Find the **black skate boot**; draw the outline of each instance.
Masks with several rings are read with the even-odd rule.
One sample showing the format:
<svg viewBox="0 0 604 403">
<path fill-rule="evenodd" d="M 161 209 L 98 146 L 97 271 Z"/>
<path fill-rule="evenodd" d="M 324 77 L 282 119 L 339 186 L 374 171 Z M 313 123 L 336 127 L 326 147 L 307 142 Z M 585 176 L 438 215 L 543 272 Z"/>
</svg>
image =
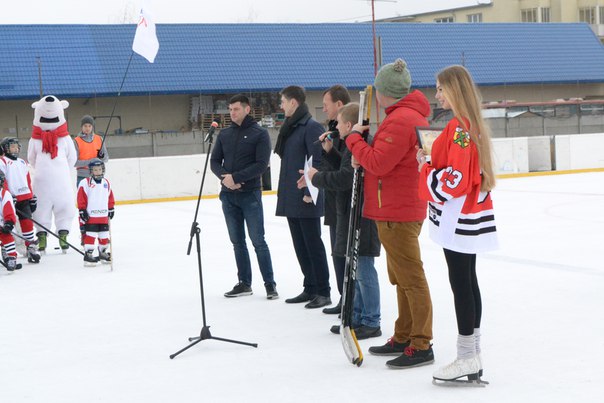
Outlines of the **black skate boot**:
<svg viewBox="0 0 604 403">
<path fill-rule="evenodd" d="M 107 248 L 102 248 L 104 249 L 99 248 L 99 254 L 98 259 L 101 263 L 106 264 L 110 264 L 111 262 L 111 258 L 110 254 L 107 250 Z"/>
<path fill-rule="evenodd" d="M 38 250 L 37 242 L 35 241 L 33 242 L 28 242 L 27 249 L 27 259 L 29 263 L 39 263 L 41 258 L 41 256 Z"/>
<path fill-rule="evenodd" d="M 22 264 L 18 263 L 17 264 L 16 257 L 10 256 L 8 256 L 6 260 L 7 270 L 12 272 L 12 271 L 21 269 L 22 268 Z"/>
<path fill-rule="evenodd" d="M 90 250 L 85 251 L 85 252 L 83 260 L 84 260 L 84 266 L 88 267 L 92 267 L 96 266 L 97 261 L 98 263 L 99 258 L 93 256 L 93 252 L 94 251 Z"/>
</svg>

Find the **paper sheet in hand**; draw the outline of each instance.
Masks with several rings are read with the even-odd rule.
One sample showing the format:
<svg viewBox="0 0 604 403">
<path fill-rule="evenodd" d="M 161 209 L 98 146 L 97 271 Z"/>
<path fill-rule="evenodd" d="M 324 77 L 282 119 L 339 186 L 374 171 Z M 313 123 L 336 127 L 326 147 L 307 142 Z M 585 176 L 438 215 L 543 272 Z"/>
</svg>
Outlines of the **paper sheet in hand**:
<svg viewBox="0 0 604 403">
<path fill-rule="evenodd" d="M 318 196 L 318 188 L 313 185 L 308 175 L 310 168 L 312 168 L 312 156 L 310 156 L 310 158 L 305 162 L 304 171 L 304 175 L 306 183 L 314 204 L 316 205 Z"/>
</svg>

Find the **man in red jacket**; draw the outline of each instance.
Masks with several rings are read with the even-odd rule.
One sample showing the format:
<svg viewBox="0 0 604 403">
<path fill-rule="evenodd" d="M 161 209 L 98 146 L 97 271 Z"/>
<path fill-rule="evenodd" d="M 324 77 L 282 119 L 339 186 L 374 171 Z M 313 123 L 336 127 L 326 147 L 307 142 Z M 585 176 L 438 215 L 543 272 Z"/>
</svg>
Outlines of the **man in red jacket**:
<svg viewBox="0 0 604 403">
<path fill-rule="evenodd" d="M 434 359 L 431 343 L 432 335 L 432 302 L 422 263 L 418 239 L 426 212 L 426 202 L 419 199 L 417 189 L 419 178 L 416 159 L 416 127 L 429 125 L 426 119 L 430 112 L 429 102 L 425 96 L 417 90 L 410 92 L 411 78 L 405 62 L 398 58 L 394 63 L 387 64 L 380 69 L 374 83 L 378 104 L 385 109 L 386 117 L 369 143 L 364 141 L 361 134 L 368 126 L 355 125 L 345 142 L 353 155 L 353 166 L 361 166 L 365 169 L 364 184 L 364 216 L 376 221 L 380 240 L 386 251 L 389 280 L 397 289 L 398 310 L 399 316 L 395 323 L 395 333 L 384 346 L 370 347 L 369 352 L 376 355 L 398 355 L 386 363 L 390 368 L 408 368 L 432 363 Z"/>
</svg>

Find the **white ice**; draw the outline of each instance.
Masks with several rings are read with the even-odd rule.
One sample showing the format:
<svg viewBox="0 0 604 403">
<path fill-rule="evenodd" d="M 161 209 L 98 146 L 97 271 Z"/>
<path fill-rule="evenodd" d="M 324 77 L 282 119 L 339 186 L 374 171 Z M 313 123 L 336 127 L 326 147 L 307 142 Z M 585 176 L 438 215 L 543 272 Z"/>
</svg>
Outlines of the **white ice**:
<svg viewBox="0 0 604 403">
<path fill-rule="evenodd" d="M 264 402 L 400 402 L 601 402 L 604 354 L 604 266 L 602 262 L 604 214 L 604 172 L 500 180 L 493 195 L 502 249 L 478 257 L 478 270 L 483 299 L 483 343 L 484 379 L 492 383 L 486 388 L 444 388 L 431 385 L 431 372 L 455 357 L 456 324 L 443 252 L 427 238 L 427 224 L 421 237 L 422 253 L 434 304 L 434 365 L 405 370 L 391 370 L 384 365 L 387 358 L 368 355 L 368 346 L 383 344 L 392 333 L 396 313 L 395 290 L 388 282 L 384 255 L 377 261 L 382 297 L 382 338 L 360 341 L 366 357 L 360 369 L 347 362 L 338 337 L 329 332 L 337 317 L 283 302 L 301 291 L 302 280 L 285 219 L 274 217 L 276 195 L 264 196 L 267 239 L 272 253 L 280 299 L 268 301 L 253 256 L 254 296 L 227 300 L 222 294 L 236 284 L 236 268 L 218 199 L 202 199 L 199 216 L 207 323 L 214 336 L 259 344 L 256 348 L 207 339 L 172 360 L 168 356 L 189 344 L 188 337 L 198 335 L 202 325 L 198 270 L 195 252 L 186 254 L 196 201 L 117 206 L 113 227 L 115 270 L 111 273 L 107 265 L 84 269 L 81 255 L 71 251 L 64 256 L 52 248 L 58 244 L 52 239 L 49 252 L 38 266 L 25 263 L 21 272 L 0 272 L 0 402 Z M 332 299 L 337 300 L 336 280 L 332 274 Z M 71 242 L 78 244 L 75 222 Z"/>
</svg>

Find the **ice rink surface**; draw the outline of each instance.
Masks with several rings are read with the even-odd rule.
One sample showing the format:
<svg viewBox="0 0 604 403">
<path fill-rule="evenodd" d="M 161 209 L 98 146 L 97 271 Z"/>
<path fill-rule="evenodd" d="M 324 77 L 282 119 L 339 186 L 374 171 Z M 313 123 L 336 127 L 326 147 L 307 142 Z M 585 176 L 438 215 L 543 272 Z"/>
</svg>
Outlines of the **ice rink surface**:
<svg viewBox="0 0 604 403">
<path fill-rule="evenodd" d="M 73 251 L 63 255 L 52 247 L 39 265 L 26 264 L 20 272 L 0 271 L 0 403 L 35 402 L 342 402 L 601 402 L 604 373 L 604 260 L 604 172 L 502 179 L 493 193 L 501 250 L 479 256 L 477 265 L 483 300 L 482 342 L 485 379 L 492 383 L 486 388 L 445 388 L 431 385 L 431 372 L 455 359 L 456 324 L 443 251 L 428 239 L 426 223 L 421 236 L 422 254 L 434 304 L 434 338 L 435 364 L 407 370 L 389 370 L 384 364 L 388 358 L 368 355 L 368 346 L 382 344 L 391 335 L 396 314 L 395 289 L 388 283 L 384 254 L 375 262 L 380 276 L 383 338 L 360 341 L 366 357 L 360 369 L 347 362 L 338 337 L 329 332 L 337 317 L 283 302 L 301 291 L 302 277 L 292 247 L 286 220 L 274 216 L 276 195 L 264 196 L 266 231 L 281 299 L 268 301 L 253 256 L 254 295 L 230 300 L 222 296 L 237 282 L 235 263 L 218 199 L 202 199 L 198 221 L 200 225 L 207 322 L 214 336 L 260 344 L 255 348 L 212 340 L 203 341 L 171 361 L 169 356 L 188 344 L 188 337 L 198 335 L 202 324 L 198 271 L 194 246 L 192 256 L 186 254 L 196 201 L 118 205 L 112 225 L 115 269 L 112 273 L 107 265 L 84 269 L 81 255 Z M 76 220 L 70 241 L 78 245 Z M 332 274 L 332 300 L 339 299 Z M 327 227 L 323 239 L 328 246 Z"/>
</svg>

